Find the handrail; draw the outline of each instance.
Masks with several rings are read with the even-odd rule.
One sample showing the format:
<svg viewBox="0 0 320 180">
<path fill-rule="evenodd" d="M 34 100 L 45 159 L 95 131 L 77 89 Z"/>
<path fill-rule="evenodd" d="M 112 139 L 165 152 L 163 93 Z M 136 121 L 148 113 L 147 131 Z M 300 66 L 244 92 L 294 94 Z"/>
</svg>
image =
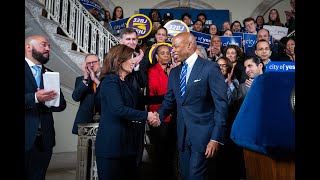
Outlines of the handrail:
<svg viewBox="0 0 320 180">
<path fill-rule="evenodd" d="M 106 29 L 101 23 L 97 21 L 85 7 L 77 0 L 37 0 L 46 6 L 45 8 L 47 12 L 47 18 L 52 20 L 60 24 L 60 28 L 66 35 L 68 37 L 74 40 L 74 42 L 77 46 L 77 52 L 92 53 L 97 54 L 102 64 L 105 55 L 109 50 L 113 46 L 119 43 L 117 38 Z"/>
</svg>

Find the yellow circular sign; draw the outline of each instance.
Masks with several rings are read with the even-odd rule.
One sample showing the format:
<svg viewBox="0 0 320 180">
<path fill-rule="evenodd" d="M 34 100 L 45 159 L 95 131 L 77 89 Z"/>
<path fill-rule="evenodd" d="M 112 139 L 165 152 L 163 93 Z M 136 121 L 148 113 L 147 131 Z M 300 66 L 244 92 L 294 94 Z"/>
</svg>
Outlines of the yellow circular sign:
<svg viewBox="0 0 320 180">
<path fill-rule="evenodd" d="M 157 43 L 152 45 L 152 47 L 151 47 L 148 55 L 150 63 L 151 65 L 153 61 L 152 56 L 153 58 L 156 51 L 156 49 L 158 46 L 163 44 L 168 46 L 171 54 L 173 47 L 172 49 L 172 44 L 163 42 L 159 43 Z M 174 62 L 174 58 L 172 56 L 172 62 Z"/>
<path fill-rule="evenodd" d="M 152 29 L 152 22 L 149 17 L 143 14 L 134 14 L 127 20 L 126 27 L 134 28 L 137 32 L 139 40 L 147 36 L 151 33 Z"/>
</svg>

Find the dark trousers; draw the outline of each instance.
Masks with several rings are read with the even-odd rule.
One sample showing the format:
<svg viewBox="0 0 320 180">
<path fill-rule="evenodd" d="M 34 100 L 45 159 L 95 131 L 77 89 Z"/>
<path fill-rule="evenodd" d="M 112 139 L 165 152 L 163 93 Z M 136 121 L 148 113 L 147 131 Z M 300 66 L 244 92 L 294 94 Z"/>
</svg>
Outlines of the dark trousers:
<svg viewBox="0 0 320 180">
<path fill-rule="evenodd" d="M 182 151 L 179 151 L 180 160 L 181 164 L 181 174 L 182 180 L 206 180 L 207 173 L 208 167 L 208 160 L 205 156 L 205 152 L 196 152 L 192 150 L 192 144 L 190 140 L 186 134 L 184 146 Z"/>
<path fill-rule="evenodd" d="M 96 158 L 98 173 L 98 179 L 101 180 L 138 180 L 138 169 L 136 165 L 136 156 L 123 158 L 111 158 L 101 157 L 97 156 Z"/>
<path fill-rule="evenodd" d="M 46 172 L 50 162 L 52 155 L 52 149 L 47 149 L 43 147 L 43 145 L 42 136 L 37 136 L 34 144 L 32 148 L 29 150 L 25 152 L 25 174 L 26 180 L 45 180 L 45 178 Z"/>
</svg>

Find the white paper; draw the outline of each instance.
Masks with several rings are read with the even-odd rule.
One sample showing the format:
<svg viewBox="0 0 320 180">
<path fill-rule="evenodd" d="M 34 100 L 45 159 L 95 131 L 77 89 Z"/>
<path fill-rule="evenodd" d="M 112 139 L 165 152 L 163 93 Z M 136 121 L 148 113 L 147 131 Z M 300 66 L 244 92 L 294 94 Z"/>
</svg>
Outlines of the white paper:
<svg viewBox="0 0 320 180">
<path fill-rule="evenodd" d="M 269 30 L 270 35 L 274 38 L 274 39 L 279 40 L 283 37 L 287 36 L 288 30 L 288 28 L 279 26 L 267 25 L 263 25 L 263 28 Z"/>
<path fill-rule="evenodd" d="M 45 72 L 43 75 L 43 80 L 44 90 L 49 91 L 49 90 L 53 90 L 57 92 L 58 93 L 55 99 L 54 99 L 50 101 L 46 101 L 45 104 L 46 106 L 50 108 L 51 106 L 58 107 L 60 102 L 60 79 L 59 72 Z"/>
</svg>

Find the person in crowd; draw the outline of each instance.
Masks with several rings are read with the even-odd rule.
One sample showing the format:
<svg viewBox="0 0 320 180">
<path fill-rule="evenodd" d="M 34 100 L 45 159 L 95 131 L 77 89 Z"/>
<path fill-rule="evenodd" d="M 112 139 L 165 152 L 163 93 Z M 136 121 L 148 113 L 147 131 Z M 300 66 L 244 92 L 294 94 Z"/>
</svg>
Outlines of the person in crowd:
<svg viewBox="0 0 320 180">
<path fill-rule="evenodd" d="M 46 176 L 46 172 L 52 156 L 53 147 L 55 146 L 55 134 L 53 112 L 60 112 L 66 109 L 66 101 L 61 90 L 57 92 L 54 90 L 44 90 L 43 75 L 46 72 L 53 72 L 44 66 L 49 60 L 50 50 L 50 44 L 47 38 L 42 35 L 31 35 L 25 38 L 25 129 L 24 133 L 25 143 L 24 147 L 25 159 L 24 176 L 26 180 L 44 180 Z M 56 99 L 59 98 L 58 106 L 51 106 L 46 102 L 58 100 Z"/>
<path fill-rule="evenodd" d="M 113 31 L 109 23 L 113 20 L 111 20 L 111 15 L 109 11 L 108 10 L 104 10 L 104 11 L 103 26 L 109 31 L 113 33 L 112 31 Z"/>
<path fill-rule="evenodd" d="M 281 47 L 279 50 L 280 53 L 279 53 L 282 58 L 281 59 L 285 61 L 285 59 L 289 60 L 290 61 L 295 61 L 295 37 L 293 36 L 291 37 L 285 37 L 281 38 L 280 43 L 281 41 L 282 46 L 278 46 Z"/>
<path fill-rule="evenodd" d="M 174 19 L 174 15 L 172 13 L 168 12 L 166 12 L 163 16 L 163 20 L 161 25 L 163 26 L 168 22 Z"/>
<path fill-rule="evenodd" d="M 257 76 L 263 74 L 265 70 L 265 65 L 262 60 L 262 59 L 256 56 L 249 56 L 244 59 L 244 65 L 246 69 L 246 73 L 248 76 L 249 77 L 245 82 L 241 83 L 240 84 L 238 90 L 238 95 L 237 99 L 243 101 L 244 98 L 248 91 L 251 86 L 252 83 Z"/>
<path fill-rule="evenodd" d="M 285 25 L 280 21 L 280 17 L 279 13 L 277 9 L 271 9 L 269 13 L 268 20 L 269 21 L 265 23 L 265 25 L 269 25 L 278 26 L 285 27 Z"/>
<path fill-rule="evenodd" d="M 184 13 L 183 15 L 182 13 L 181 20 L 190 28 L 192 27 L 193 21 L 192 23 L 191 15 L 188 13 Z M 191 30 L 193 29 L 191 29 L 189 29 Z"/>
<path fill-rule="evenodd" d="M 195 20 L 193 24 L 193 26 L 192 30 L 197 32 L 204 33 L 204 30 L 203 32 L 204 28 L 204 25 L 202 21 L 200 20 Z"/>
<path fill-rule="evenodd" d="M 126 76 L 132 72 L 135 65 L 134 54 L 134 49 L 121 43 L 112 47 L 105 58 L 104 61 L 99 78 L 101 81 L 100 85 L 101 111 L 101 116 L 96 139 L 96 159 L 99 179 L 104 180 L 112 180 L 116 179 L 121 180 L 132 179 L 137 180 L 139 176 L 137 166 L 137 158 L 139 151 L 139 144 L 141 136 L 144 132 L 140 128 L 136 128 L 136 124 L 144 123 L 147 121 L 151 121 L 155 117 L 154 113 L 138 110 L 137 111 L 138 93 L 134 87 L 126 80 Z"/>
<path fill-rule="evenodd" d="M 98 21 L 101 22 L 99 21 L 103 21 L 103 19 L 101 15 L 97 9 L 93 8 L 88 10 L 93 17 Z"/>
<path fill-rule="evenodd" d="M 119 20 L 124 18 L 123 12 L 123 8 L 120 6 L 116 6 L 113 11 L 112 19 L 110 20 L 114 21 Z"/>
<path fill-rule="evenodd" d="M 96 96 L 99 84 L 100 84 L 99 76 L 100 72 L 100 62 L 99 57 L 95 54 L 90 53 L 85 56 L 84 61 L 82 65 L 82 71 L 83 75 L 76 78 L 74 89 L 72 96 L 73 100 L 80 103 L 75 119 L 72 130 L 72 133 L 78 135 L 78 125 L 81 123 L 94 123 L 93 117 L 100 114 L 100 103 L 96 101 L 100 100 Z"/>
<path fill-rule="evenodd" d="M 270 57 L 272 52 L 271 51 L 269 41 L 267 41 L 263 39 L 261 40 L 260 40 L 256 43 L 255 48 L 255 53 L 261 60 L 265 66 L 270 62 L 271 62 L 271 61 Z"/>
<path fill-rule="evenodd" d="M 216 159 L 217 161 L 216 169 L 216 173 L 215 177 L 218 179 L 223 179 L 234 180 L 245 179 L 245 168 L 243 156 L 242 148 L 237 145 L 231 140 L 230 136 L 232 125 L 235 119 L 232 111 L 230 107 L 237 98 L 238 96 L 239 81 L 234 77 L 233 73 L 234 69 L 233 64 L 228 57 L 222 56 L 217 61 L 221 71 L 225 78 L 225 81 L 227 85 L 228 89 L 227 88 L 228 101 L 229 109 L 228 107 L 227 130 L 227 136 L 225 144 L 221 148 L 220 152 Z"/>
<path fill-rule="evenodd" d="M 151 9 L 148 16 L 152 22 L 152 31 L 149 36 L 148 38 L 154 38 L 154 36 L 157 30 L 161 24 L 162 23 L 161 14 L 159 10 L 157 9 Z"/>
<path fill-rule="evenodd" d="M 219 35 L 219 30 L 217 26 L 215 25 L 217 24 L 212 23 L 209 27 L 209 35 L 213 36 L 214 35 Z"/>
<path fill-rule="evenodd" d="M 265 21 L 263 16 L 260 15 L 256 17 L 257 28 L 258 30 L 262 29 L 264 24 L 265 24 Z"/>
<path fill-rule="evenodd" d="M 229 21 L 225 21 L 224 23 L 223 21 L 222 30 L 223 31 L 230 30 L 231 29 L 231 25 Z"/>
<path fill-rule="evenodd" d="M 120 20 L 124 18 L 123 12 L 123 8 L 120 6 L 116 6 L 113 11 L 112 19 L 111 20 L 113 21 Z M 120 32 L 120 30 L 116 30 L 114 33 L 115 36 L 118 36 Z"/>
<path fill-rule="evenodd" d="M 126 45 L 131 48 L 135 50 L 134 54 L 135 52 L 136 57 L 133 59 L 135 64 L 133 72 L 127 75 L 126 79 L 138 93 L 138 97 L 137 108 L 139 110 L 145 110 L 144 90 L 147 86 L 147 79 L 146 68 L 144 65 L 140 65 L 141 60 L 143 59 L 144 53 L 138 45 L 138 36 L 137 31 L 133 28 L 125 28 L 121 30 L 119 43 L 122 44 Z M 142 132 L 139 143 L 140 151 L 137 158 L 137 166 L 140 166 L 142 161 L 142 157 L 144 148 L 144 132 L 143 134 Z M 145 123 L 140 123 L 135 125 L 136 128 L 143 132 L 145 131 Z"/>
<path fill-rule="evenodd" d="M 244 23 L 245 31 L 243 32 L 248 33 L 257 34 L 257 26 L 256 21 L 251 17 L 247 17 L 249 18 L 245 18 L 243 21 L 243 25 Z"/>
<path fill-rule="evenodd" d="M 197 55 L 205 59 L 208 59 L 207 55 L 207 51 L 206 50 L 203 46 L 199 45 L 197 45 L 197 47 L 196 51 Z"/>
<path fill-rule="evenodd" d="M 205 13 L 199 13 L 197 16 L 197 20 L 201 20 L 203 24 L 203 28 L 202 32 L 205 33 L 207 33 L 208 35 L 209 30 L 206 26 L 207 17 Z"/>
<path fill-rule="evenodd" d="M 291 34 L 295 29 L 295 0 L 290 0 L 290 4 L 292 8 L 292 10 L 290 11 L 285 11 L 286 17 L 286 21 L 285 25 L 288 29 L 288 34 Z"/>
<path fill-rule="evenodd" d="M 264 39 L 264 40 L 269 42 L 270 40 L 270 35 L 269 30 L 263 28 L 259 30 L 258 31 L 256 36 L 256 40 L 258 41 Z M 279 47 L 277 43 L 273 43 L 273 41 L 271 41 L 270 48 L 272 52 L 271 57 L 273 59 L 277 59 L 278 57 L 278 51 Z M 246 52 L 246 56 L 254 56 L 255 54 L 255 47 L 253 46 L 248 48 L 247 48 Z"/>
<path fill-rule="evenodd" d="M 208 61 L 200 57 L 196 53 L 196 47 L 197 45 L 195 37 L 189 32 L 181 32 L 172 39 L 173 55 L 181 64 L 171 70 L 168 81 L 168 89 L 161 107 L 158 111 L 161 122 L 177 107 L 177 129 L 178 147 L 181 166 L 181 173 L 182 179 L 205 179 L 208 171 L 208 163 L 209 159 L 215 157 L 219 150 L 220 146 L 224 144 L 225 140 L 226 126 L 226 120 L 228 107 L 227 100 L 227 88 L 222 74 L 217 63 Z M 154 120 L 150 124 L 156 124 Z"/>
<path fill-rule="evenodd" d="M 235 78 L 233 71 L 234 71 L 234 67 L 232 62 L 228 57 L 224 56 L 221 56 L 217 61 L 218 64 L 223 75 L 225 79 L 225 83 L 226 83 L 228 88 L 227 91 L 228 100 L 228 104 L 230 104 L 233 98 L 237 97 L 236 93 L 239 85 L 239 81 Z"/>
<path fill-rule="evenodd" d="M 224 31 L 222 36 L 233 36 L 233 32 L 229 29 L 228 29 Z"/>
<path fill-rule="evenodd" d="M 231 24 L 231 28 L 232 32 L 243 32 L 243 28 L 240 22 L 241 21 L 236 20 Z"/>
<path fill-rule="evenodd" d="M 232 63 L 232 74 L 240 83 L 244 82 L 247 78 L 245 71 L 245 67 L 243 65 L 243 53 L 240 47 L 236 45 L 230 44 L 226 46 L 226 47 L 223 51 L 223 55 L 227 57 Z"/>
<path fill-rule="evenodd" d="M 223 56 L 222 51 L 222 43 L 220 38 L 221 37 L 217 35 L 213 35 L 210 42 L 210 47 L 206 50 L 209 51 L 208 59 L 212 61 L 216 61 L 219 57 Z"/>
<path fill-rule="evenodd" d="M 153 161 L 154 180 L 168 180 L 170 179 L 175 180 L 175 171 L 174 171 L 177 166 L 176 161 L 177 157 L 176 138 L 176 113 L 174 112 L 164 120 L 159 127 L 150 126 L 151 138 L 151 142 L 154 146 Z M 157 60 L 157 64 L 152 67 L 148 70 L 148 91 L 149 99 L 153 99 L 153 101 L 150 101 L 148 107 L 148 111 L 155 112 L 160 108 L 162 102 L 167 91 L 168 83 L 168 77 L 172 68 L 178 63 L 172 62 L 171 53 L 169 48 L 166 44 L 162 44 L 156 47 L 155 57 Z"/>
</svg>

